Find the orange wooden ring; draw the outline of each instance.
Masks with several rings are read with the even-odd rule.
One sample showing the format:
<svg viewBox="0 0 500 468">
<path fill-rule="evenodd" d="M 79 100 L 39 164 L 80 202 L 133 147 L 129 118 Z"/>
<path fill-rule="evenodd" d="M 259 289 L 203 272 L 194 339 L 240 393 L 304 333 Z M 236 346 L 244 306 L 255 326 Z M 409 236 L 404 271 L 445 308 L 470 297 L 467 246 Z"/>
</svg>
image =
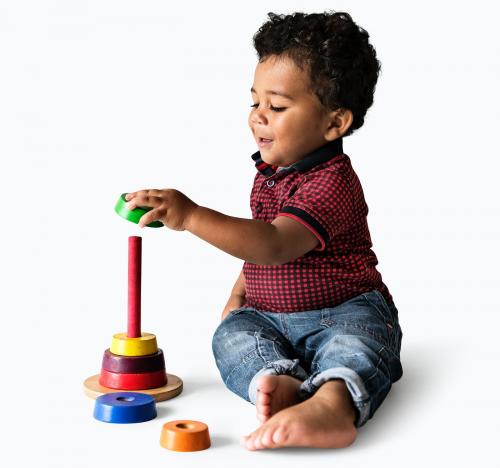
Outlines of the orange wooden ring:
<svg viewBox="0 0 500 468">
<path fill-rule="evenodd" d="M 130 390 L 150 389 L 164 386 L 167 382 L 167 375 L 165 370 L 155 372 L 136 374 L 123 374 L 110 372 L 102 368 L 99 381 L 100 385 L 113 389 Z"/>
<path fill-rule="evenodd" d="M 204 450 L 210 447 L 211 443 L 209 433 L 208 426 L 204 423 L 192 420 L 176 420 L 168 422 L 163 425 L 160 440 L 161 446 L 170 450 L 183 452 Z"/>
</svg>

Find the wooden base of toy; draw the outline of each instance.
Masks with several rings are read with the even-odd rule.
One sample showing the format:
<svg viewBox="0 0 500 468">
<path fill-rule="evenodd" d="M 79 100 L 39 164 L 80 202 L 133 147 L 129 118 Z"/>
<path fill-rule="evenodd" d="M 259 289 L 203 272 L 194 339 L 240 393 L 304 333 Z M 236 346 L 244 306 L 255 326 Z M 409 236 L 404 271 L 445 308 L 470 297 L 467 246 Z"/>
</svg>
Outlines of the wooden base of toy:
<svg viewBox="0 0 500 468">
<path fill-rule="evenodd" d="M 160 387 L 151 389 L 139 390 L 135 390 L 138 392 L 150 395 L 158 402 L 167 400 L 173 398 L 182 392 L 183 384 L 182 380 L 178 376 L 168 373 L 167 374 L 168 381 L 167 385 Z M 87 396 L 94 399 L 104 394 L 123 391 L 118 389 L 113 389 L 99 385 L 99 380 L 100 374 L 97 374 L 88 378 L 84 382 L 84 391 Z"/>
</svg>

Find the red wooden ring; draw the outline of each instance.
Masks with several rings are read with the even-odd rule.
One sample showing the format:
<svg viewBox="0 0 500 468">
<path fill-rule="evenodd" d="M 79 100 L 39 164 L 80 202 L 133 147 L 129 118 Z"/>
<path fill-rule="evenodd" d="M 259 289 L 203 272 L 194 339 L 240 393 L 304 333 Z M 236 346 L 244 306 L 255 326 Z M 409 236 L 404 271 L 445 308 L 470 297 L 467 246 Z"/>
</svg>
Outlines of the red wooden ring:
<svg viewBox="0 0 500 468">
<path fill-rule="evenodd" d="M 104 353 L 102 364 L 102 368 L 110 372 L 118 373 L 131 374 L 150 373 L 165 370 L 164 354 L 160 348 L 155 354 L 140 356 L 124 356 L 111 353 L 110 349 L 106 349 Z"/>
<path fill-rule="evenodd" d="M 114 389 L 127 390 L 141 390 L 161 387 L 167 384 L 167 376 L 165 370 L 155 372 L 138 374 L 123 374 L 110 372 L 102 368 L 99 381 L 102 386 Z"/>
</svg>

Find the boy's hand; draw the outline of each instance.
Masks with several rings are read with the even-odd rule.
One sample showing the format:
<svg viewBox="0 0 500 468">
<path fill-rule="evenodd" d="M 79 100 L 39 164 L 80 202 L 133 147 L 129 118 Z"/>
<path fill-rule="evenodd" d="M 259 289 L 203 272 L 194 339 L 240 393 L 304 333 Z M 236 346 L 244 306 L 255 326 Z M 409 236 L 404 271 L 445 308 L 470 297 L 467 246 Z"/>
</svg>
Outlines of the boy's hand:
<svg viewBox="0 0 500 468">
<path fill-rule="evenodd" d="M 243 296 L 239 294 L 232 294 L 229 299 L 224 309 L 221 318 L 222 322 L 231 311 L 239 308 L 242 307 L 245 302 L 245 296 Z"/>
<path fill-rule="evenodd" d="M 126 206 L 130 211 L 138 207 L 150 207 L 153 209 L 141 217 L 139 224 L 141 228 L 154 221 L 160 221 L 166 226 L 171 229 L 180 231 L 185 230 L 188 224 L 190 217 L 198 205 L 182 193 L 174 189 L 164 189 L 160 190 L 152 189 L 129 193 L 124 197 L 128 202 Z"/>
</svg>

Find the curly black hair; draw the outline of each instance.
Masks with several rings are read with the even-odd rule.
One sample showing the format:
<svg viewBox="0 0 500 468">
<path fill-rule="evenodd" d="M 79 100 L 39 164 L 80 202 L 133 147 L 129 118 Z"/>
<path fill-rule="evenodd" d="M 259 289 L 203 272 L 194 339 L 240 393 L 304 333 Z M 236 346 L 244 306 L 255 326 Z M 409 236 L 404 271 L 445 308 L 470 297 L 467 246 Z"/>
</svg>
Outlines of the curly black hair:
<svg viewBox="0 0 500 468">
<path fill-rule="evenodd" d="M 367 31 L 357 25 L 348 13 L 328 11 L 330 12 L 307 14 L 298 12 L 288 15 L 280 15 L 273 13 L 268 13 L 269 20 L 262 25 L 252 38 L 260 62 L 271 55 L 290 57 L 300 69 L 309 71 L 311 89 L 317 96 L 324 107 L 328 110 L 343 108 L 351 110 L 353 114 L 353 122 L 344 136 L 348 136 L 363 125 L 367 110 L 372 105 L 375 88 L 381 67 L 374 48 L 368 41 L 369 35 Z"/>
</svg>

